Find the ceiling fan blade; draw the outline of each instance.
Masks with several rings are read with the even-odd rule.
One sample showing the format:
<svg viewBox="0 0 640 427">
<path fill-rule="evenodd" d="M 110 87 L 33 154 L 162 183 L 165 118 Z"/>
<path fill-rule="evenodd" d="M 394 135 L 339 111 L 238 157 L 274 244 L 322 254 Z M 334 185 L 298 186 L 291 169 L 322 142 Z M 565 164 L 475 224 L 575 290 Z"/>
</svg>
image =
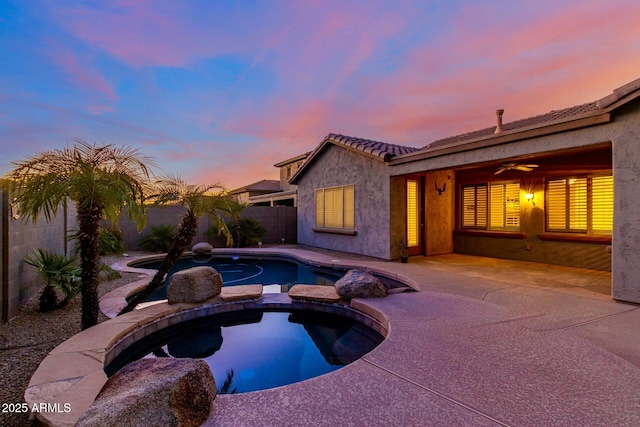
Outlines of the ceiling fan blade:
<svg viewBox="0 0 640 427">
<path fill-rule="evenodd" d="M 536 164 L 526 164 L 524 165 L 520 165 L 522 166 L 532 168 L 536 168 L 540 166 Z"/>
<path fill-rule="evenodd" d="M 514 169 L 522 171 L 532 171 L 533 169 L 529 167 L 522 165 L 520 166 L 516 166 Z"/>
<path fill-rule="evenodd" d="M 499 174 L 508 169 L 505 168 L 503 167 L 499 168 L 495 173 L 495 175 Z"/>
</svg>

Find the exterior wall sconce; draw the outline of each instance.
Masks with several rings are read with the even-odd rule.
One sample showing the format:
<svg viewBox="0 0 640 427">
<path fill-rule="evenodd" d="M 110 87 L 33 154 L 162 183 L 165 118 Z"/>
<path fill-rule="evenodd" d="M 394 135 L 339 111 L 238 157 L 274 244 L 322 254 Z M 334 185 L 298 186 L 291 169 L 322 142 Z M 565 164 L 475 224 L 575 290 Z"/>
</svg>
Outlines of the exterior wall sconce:
<svg viewBox="0 0 640 427">
<path fill-rule="evenodd" d="M 442 195 L 442 193 L 446 191 L 446 182 L 444 183 L 443 184 L 442 188 L 439 188 L 437 182 L 435 182 L 435 188 L 438 193 L 438 195 Z"/>
<path fill-rule="evenodd" d="M 525 195 L 525 199 L 533 204 L 533 206 L 535 206 L 534 197 L 534 193 L 532 192 L 526 192 Z"/>
</svg>

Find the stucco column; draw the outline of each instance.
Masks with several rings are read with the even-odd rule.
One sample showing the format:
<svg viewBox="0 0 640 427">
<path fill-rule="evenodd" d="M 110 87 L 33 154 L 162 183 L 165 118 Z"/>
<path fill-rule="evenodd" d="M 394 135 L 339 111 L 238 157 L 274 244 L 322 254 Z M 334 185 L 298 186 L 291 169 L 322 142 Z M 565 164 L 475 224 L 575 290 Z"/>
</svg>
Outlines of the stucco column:
<svg viewBox="0 0 640 427">
<path fill-rule="evenodd" d="M 635 114 L 628 114 L 620 123 L 620 129 L 613 141 L 614 212 L 614 226 L 612 248 L 612 298 L 619 300 L 640 303 L 640 117 Z"/>
</svg>

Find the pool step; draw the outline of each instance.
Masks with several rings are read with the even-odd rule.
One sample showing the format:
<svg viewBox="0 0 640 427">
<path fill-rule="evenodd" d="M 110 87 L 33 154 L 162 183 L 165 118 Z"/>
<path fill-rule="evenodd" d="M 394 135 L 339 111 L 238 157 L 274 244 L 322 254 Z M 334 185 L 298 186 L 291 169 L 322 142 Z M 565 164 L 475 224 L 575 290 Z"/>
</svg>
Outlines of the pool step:
<svg viewBox="0 0 640 427">
<path fill-rule="evenodd" d="M 249 285 L 223 286 L 220 295 L 222 300 L 226 302 L 233 301 L 251 299 L 258 299 L 262 296 L 263 290 L 263 285 L 259 284 L 255 284 L 253 285 Z"/>
<path fill-rule="evenodd" d="M 337 302 L 340 300 L 340 296 L 338 295 L 334 286 L 307 285 L 303 284 L 296 284 L 289 290 L 288 295 L 294 300 L 302 300 L 326 302 Z"/>
</svg>

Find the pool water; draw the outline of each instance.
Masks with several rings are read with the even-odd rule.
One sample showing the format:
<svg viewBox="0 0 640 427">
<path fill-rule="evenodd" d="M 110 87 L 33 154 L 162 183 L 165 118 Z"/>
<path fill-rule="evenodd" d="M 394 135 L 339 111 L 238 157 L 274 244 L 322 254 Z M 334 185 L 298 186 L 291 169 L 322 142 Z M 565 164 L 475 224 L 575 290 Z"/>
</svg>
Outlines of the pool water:
<svg viewBox="0 0 640 427">
<path fill-rule="evenodd" d="M 223 286 L 230 286 L 248 284 L 262 284 L 270 287 L 265 292 L 280 292 L 285 293 L 296 283 L 323 285 L 333 285 L 347 270 L 323 268 L 297 262 L 271 258 L 227 257 L 212 257 L 208 256 L 203 258 L 183 258 L 168 272 L 165 285 L 155 290 L 145 301 L 156 301 L 166 299 L 167 289 L 166 284 L 170 282 L 171 275 L 177 271 L 197 266 L 211 266 L 221 274 L 223 281 Z M 133 264 L 134 267 L 157 269 L 161 261 L 149 261 Z M 395 282 L 385 278 L 380 278 L 388 287 L 403 286 L 399 282 Z"/>
<path fill-rule="evenodd" d="M 118 357 L 107 369 L 107 374 L 112 375 L 117 369 L 136 359 L 155 357 L 195 358 L 204 359 L 210 367 L 220 394 L 238 393 L 261 390 L 298 382 L 336 370 L 358 359 L 382 342 L 383 336 L 371 328 L 350 318 L 332 314 L 307 311 L 272 311 L 246 310 L 241 312 L 220 314 L 183 323 L 158 332 L 137 343 L 124 354 Z"/>
</svg>

